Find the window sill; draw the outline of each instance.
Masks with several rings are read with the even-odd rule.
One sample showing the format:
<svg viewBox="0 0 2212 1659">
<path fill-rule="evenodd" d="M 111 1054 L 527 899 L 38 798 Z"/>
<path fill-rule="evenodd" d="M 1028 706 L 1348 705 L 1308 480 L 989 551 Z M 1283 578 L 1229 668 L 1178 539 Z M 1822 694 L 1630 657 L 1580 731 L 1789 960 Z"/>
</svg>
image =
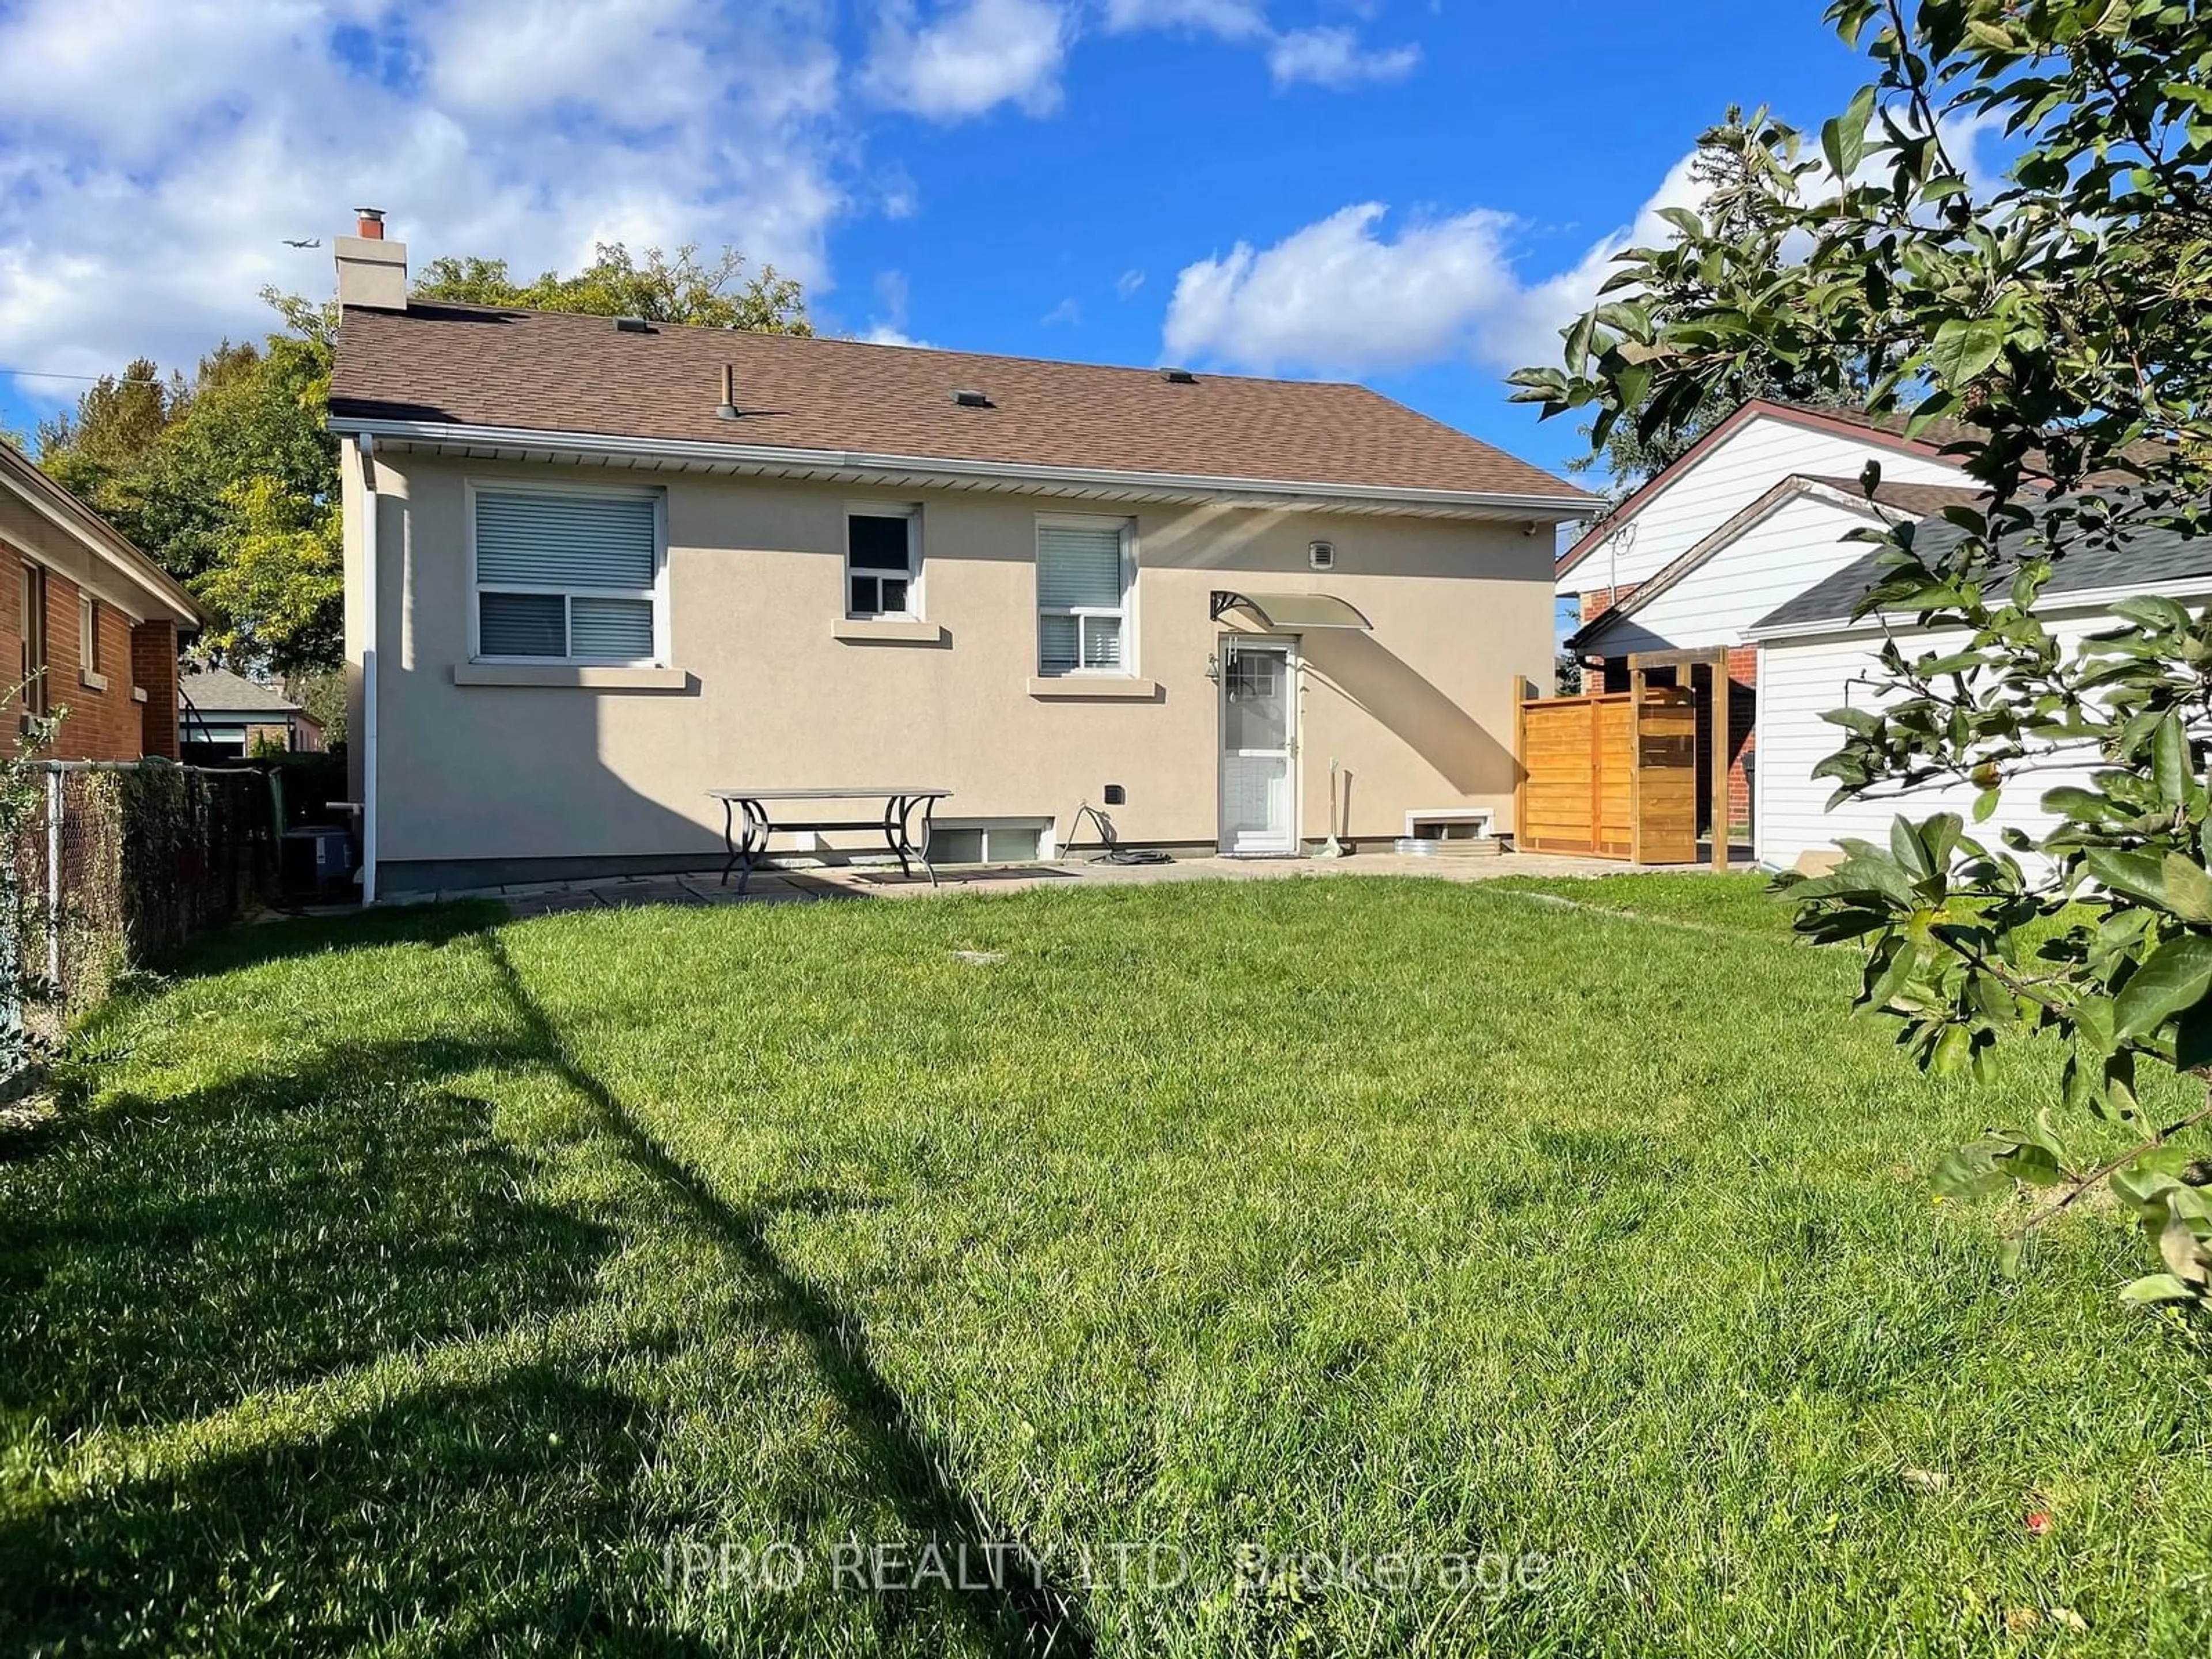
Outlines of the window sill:
<svg viewBox="0 0 2212 1659">
<path fill-rule="evenodd" d="M 1053 701 L 1159 701 L 1160 687 L 1155 680 L 1099 675 L 1032 678 L 1027 682 L 1028 695 L 1034 699 Z"/>
<path fill-rule="evenodd" d="M 941 646 L 946 643 L 946 630 L 939 623 L 906 618 L 845 618 L 833 623 L 832 638 L 852 644 L 884 643 Z"/>
<path fill-rule="evenodd" d="M 145 688 L 134 685 L 130 692 L 132 702 L 143 704 L 149 701 L 149 695 Z"/>
<path fill-rule="evenodd" d="M 97 693 L 106 693 L 109 688 L 109 682 L 106 676 L 92 671 L 81 672 L 80 682 L 84 688 Z"/>
<path fill-rule="evenodd" d="M 670 668 L 605 666 L 554 664 L 459 663 L 453 666 L 453 682 L 459 686 L 536 687 L 625 690 L 680 690 L 689 689 L 690 677 L 685 671 Z"/>
</svg>

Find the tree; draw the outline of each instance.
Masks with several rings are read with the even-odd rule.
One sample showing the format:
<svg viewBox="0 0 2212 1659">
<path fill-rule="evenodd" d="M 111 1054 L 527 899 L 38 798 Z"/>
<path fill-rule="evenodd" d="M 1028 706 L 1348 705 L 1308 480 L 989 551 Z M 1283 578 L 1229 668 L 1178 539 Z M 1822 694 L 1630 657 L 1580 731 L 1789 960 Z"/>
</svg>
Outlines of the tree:
<svg viewBox="0 0 2212 1659">
<path fill-rule="evenodd" d="M 746 259 L 738 251 L 726 246 L 711 266 L 701 264 L 695 243 L 679 246 L 672 258 L 658 246 L 649 248 L 641 265 L 623 244 L 599 244 L 592 264 L 569 277 L 549 270 L 526 286 L 513 282 L 507 260 L 471 257 L 435 258 L 425 267 L 412 289 L 415 298 L 486 306 L 641 317 L 649 321 L 804 335 L 811 334 L 800 285 L 768 266 L 745 278 Z"/>
<path fill-rule="evenodd" d="M 214 617 L 204 641 L 226 661 L 307 684 L 337 667 L 342 652 L 342 553 L 336 444 L 325 427 L 339 318 L 337 307 L 269 289 L 261 294 L 283 324 L 258 345 L 221 343 L 186 379 L 143 359 L 88 390 L 73 411 L 40 428 L 40 463 L 192 590 Z M 472 257 L 433 260 L 416 289 L 419 296 L 791 332 L 809 333 L 799 286 L 768 268 L 741 281 L 746 261 L 732 249 L 707 266 L 688 246 L 672 258 L 652 248 L 641 264 L 618 243 L 599 246 L 593 264 L 571 277 L 547 272 L 525 289 L 510 282 L 505 261 Z"/>
<path fill-rule="evenodd" d="M 1843 745 L 1820 769 L 1844 798 L 1903 796 L 1934 780 L 1971 780 L 1978 821 L 2061 757 L 2094 756 L 2093 783 L 2045 793 L 2051 830 L 1980 840 L 1954 815 L 1899 819 L 1886 847 L 1853 842 L 1834 875 L 1793 885 L 1807 934 L 1867 949 L 1859 1006 L 1897 1019 L 1903 1043 L 1923 1069 L 1988 1078 L 1997 1046 L 2040 1032 L 2059 1056 L 2050 1109 L 1953 1153 L 1938 1179 L 1953 1194 L 2047 1188 L 2008 1249 L 2087 1194 L 2108 1188 L 2150 1231 L 2160 1267 L 2128 1286 L 2130 1301 L 2212 1309 L 2212 1218 L 2188 1144 L 2212 1109 L 2212 614 L 2149 596 L 2113 606 L 2122 623 L 2073 645 L 2053 635 L 2039 602 L 2068 554 L 2151 532 L 2212 534 L 2212 15 L 2153 0 L 1833 0 L 1829 21 L 1872 60 L 1874 78 L 1809 147 L 1780 122 L 1759 125 L 1760 211 L 1727 234 L 1696 213 L 1671 212 L 1677 241 L 1628 253 L 1599 306 L 1565 331 L 1565 363 L 1513 377 L 1548 414 L 1587 408 L 1597 442 L 1625 423 L 1648 438 L 1677 429 L 1746 367 L 1778 360 L 1842 396 L 1853 359 L 1881 365 L 1863 402 L 1874 412 L 1909 411 L 1912 433 L 1946 416 L 1966 426 L 1953 453 L 1990 494 L 1986 507 L 1947 508 L 1942 526 L 1859 533 L 1879 545 L 1881 575 L 1859 607 L 1889 621 L 1873 706 L 1833 712 Z M 1952 142 L 1966 121 L 2001 125 L 2020 150 L 2007 178 L 1979 196 Z M 2196 1096 L 2187 1108 L 2154 1113 L 2159 1073 L 2180 1073 Z"/>
<path fill-rule="evenodd" d="M 39 422 L 35 439 L 46 471 L 135 539 L 137 515 L 143 503 L 143 465 L 189 397 L 190 386 L 178 374 L 163 380 L 158 365 L 149 358 L 132 360 L 119 375 L 104 376 L 80 397 L 75 410 Z"/>
<path fill-rule="evenodd" d="M 1616 506 L 1644 483 L 1678 460 L 1700 439 L 1752 398 L 1834 404 L 1859 403 L 1870 385 L 1869 364 L 1854 350 L 1821 372 L 1771 354 L 1750 353 L 1712 386 L 1684 418 L 1646 433 L 1635 423 L 1616 423 L 1586 454 L 1568 464 L 1578 474 L 1601 468 L 1609 479 L 1608 498 Z M 1747 120 L 1740 106 L 1730 106 L 1723 121 L 1699 134 L 1688 172 L 1703 200 L 1702 222 L 1714 236 L 1733 243 L 1757 234 L 1775 209 L 1767 186 L 1776 159 L 1761 137 L 1769 125 L 1763 108 Z"/>
</svg>

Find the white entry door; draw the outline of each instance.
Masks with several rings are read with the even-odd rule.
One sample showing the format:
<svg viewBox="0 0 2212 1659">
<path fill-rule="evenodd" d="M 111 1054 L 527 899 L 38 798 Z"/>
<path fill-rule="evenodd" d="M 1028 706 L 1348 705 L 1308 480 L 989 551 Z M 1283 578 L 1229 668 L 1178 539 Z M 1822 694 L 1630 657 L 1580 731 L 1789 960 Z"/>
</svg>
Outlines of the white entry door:
<svg viewBox="0 0 2212 1659">
<path fill-rule="evenodd" d="M 1223 638 L 1220 677 L 1220 848 L 1227 854 L 1286 854 L 1297 849 L 1296 812 L 1297 699 L 1294 683 L 1295 652 L 1289 640 L 1247 640 L 1232 635 Z"/>
</svg>

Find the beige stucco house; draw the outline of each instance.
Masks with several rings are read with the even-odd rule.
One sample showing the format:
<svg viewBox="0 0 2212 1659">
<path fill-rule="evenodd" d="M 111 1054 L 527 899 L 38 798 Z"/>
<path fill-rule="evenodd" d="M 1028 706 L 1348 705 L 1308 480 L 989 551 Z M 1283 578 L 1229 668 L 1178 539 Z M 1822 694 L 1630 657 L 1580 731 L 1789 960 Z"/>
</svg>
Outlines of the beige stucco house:
<svg viewBox="0 0 2212 1659">
<path fill-rule="evenodd" d="M 1122 841 L 1177 851 L 1292 855 L 1336 833 L 1370 842 L 1443 822 L 1511 830 L 1515 678 L 1548 682 L 1553 654 L 1553 526 L 1588 513 L 1589 499 L 1550 476 L 1360 387 L 1116 368 L 407 301 L 404 251 L 372 216 L 337 246 L 343 313 L 331 407 L 343 451 L 348 651 L 372 893 L 611 871 L 714 866 L 724 853 L 718 788 L 946 787 L 935 826 L 939 860 L 1050 857 L 1083 802 L 1108 807 Z M 1330 822 L 1330 763 L 1342 777 L 1337 821 Z"/>
</svg>

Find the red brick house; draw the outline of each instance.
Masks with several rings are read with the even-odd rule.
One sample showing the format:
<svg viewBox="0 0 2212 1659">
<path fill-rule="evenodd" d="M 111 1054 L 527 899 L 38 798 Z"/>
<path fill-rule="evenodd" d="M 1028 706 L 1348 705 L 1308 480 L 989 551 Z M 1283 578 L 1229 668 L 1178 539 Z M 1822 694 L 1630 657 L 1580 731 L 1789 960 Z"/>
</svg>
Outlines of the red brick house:
<svg viewBox="0 0 2212 1659">
<path fill-rule="evenodd" d="M 206 617 L 184 588 L 111 526 L 10 447 L 0 442 L 0 679 L 19 702 L 38 710 L 66 710 L 52 755 L 61 759 L 125 760 L 177 755 L 177 684 L 179 639 L 199 630 Z"/>
</svg>

